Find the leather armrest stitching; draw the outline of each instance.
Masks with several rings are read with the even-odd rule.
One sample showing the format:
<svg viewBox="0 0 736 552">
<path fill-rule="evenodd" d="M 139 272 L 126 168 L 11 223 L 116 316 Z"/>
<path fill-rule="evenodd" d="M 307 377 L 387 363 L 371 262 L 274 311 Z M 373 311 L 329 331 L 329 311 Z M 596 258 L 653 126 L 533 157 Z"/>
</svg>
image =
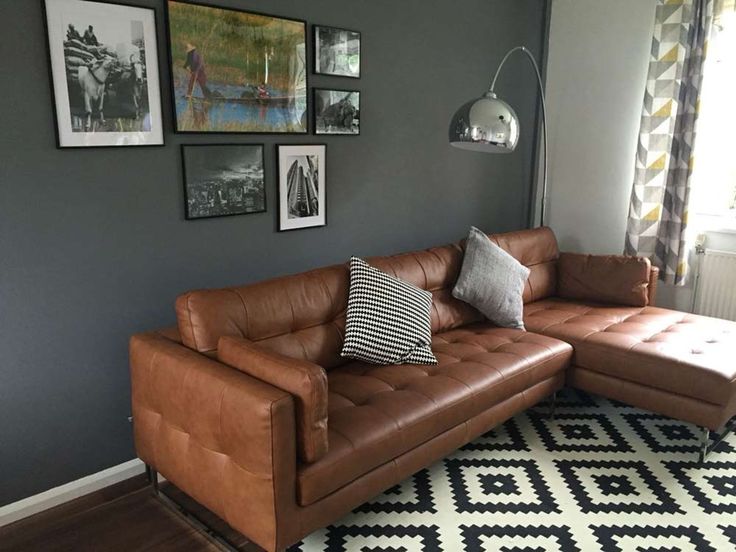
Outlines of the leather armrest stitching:
<svg viewBox="0 0 736 552">
<path fill-rule="evenodd" d="M 250 331 L 249 324 L 250 318 L 248 314 L 247 306 L 245 301 L 241 294 L 234 290 L 233 291 L 239 299 L 242 305 L 245 316 L 246 322 L 246 329 L 245 333 L 241 332 L 241 334 L 244 338 L 250 335 Z"/>
<path fill-rule="evenodd" d="M 424 277 L 424 286 L 421 287 L 426 291 L 428 291 L 429 284 L 429 280 L 427 274 L 427 273 L 422 263 L 419 259 L 418 257 L 414 256 L 414 258 L 416 262 L 419 266 L 421 270 Z"/>
<path fill-rule="evenodd" d="M 318 383 L 317 379 L 311 370 L 303 370 L 306 374 L 310 389 L 310 400 L 313 406 L 317 403 L 318 398 L 317 393 L 317 387 Z M 315 411 L 314 413 L 315 407 L 309 409 L 309 428 L 312 432 L 318 420 Z M 312 456 L 316 456 L 315 444 L 312 443 L 311 449 Z M 326 421 L 328 424 L 329 415 L 327 411 L 325 414 Z M 326 447 L 325 455 L 329 448 L 330 447 Z M 316 460 L 324 456 L 324 453 L 320 457 L 315 459 Z M 329 399 L 325 396 L 325 402 Z"/>
<path fill-rule="evenodd" d="M 199 350 L 199 347 L 197 343 L 196 335 L 193 324 L 192 319 L 192 310 L 190 304 L 192 294 L 190 292 L 186 297 L 186 301 L 187 313 L 189 321 L 189 328 L 195 350 Z"/>
<path fill-rule="evenodd" d="M 269 452 L 271 456 L 271 476 L 273 499 L 273 508 L 275 532 L 274 539 L 274 546 L 277 547 L 279 543 L 279 536 L 281 532 L 279 525 L 280 523 L 278 494 L 276 486 L 277 475 L 276 474 L 276 466 L 275 462 L 276 454 L 274 454 L 275 448 L 274 414 L 274 410 L 278 402 L 285 399 L 282 398 L 270 403 L 270 422 L 269 426 L 271 446 Z"/>
<path fill-rule="evenodd" d="M 329 287 L 325 282 L 322 273 L 319 273 L 318 277 L 319 279 L 320 285 L 325 291 L 333 308 L 337 305 L 329 289 Z"/>
</svg>

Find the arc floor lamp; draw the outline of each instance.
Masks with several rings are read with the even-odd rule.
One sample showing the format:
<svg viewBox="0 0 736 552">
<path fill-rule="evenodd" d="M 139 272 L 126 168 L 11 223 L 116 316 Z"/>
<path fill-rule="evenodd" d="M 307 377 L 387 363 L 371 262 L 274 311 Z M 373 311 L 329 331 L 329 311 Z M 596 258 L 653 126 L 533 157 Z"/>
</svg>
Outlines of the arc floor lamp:
<svg viewBox="0 0 736 552">
<path fill-rule="evenodd" d="M 536 74 L 542 108 L 543 126 L 543 153 L 544 157 L 542 183 L 542 194 L 540 210 L 540 225 L 544 226 L 546 222 L 547 180 L 548 173 L 547 152 L 547 126 L 546 105 L 542 80 L 538 65 L 532 53 L 524 46 L 517 46 L 508 51 L 497 68 L 489 89 L 485 94 L 462 105 L 452 118 L 449 130 L 449 140 L 451 145 L 461 149 L 490 153 L 510 153 L 514 151 L 519 140 L 520 128 L 518 116 L 510 105 L 498 97 L 494 91 L 500 72 L 511 55 L 518 51 L 526 54 Z"/>
</svg>

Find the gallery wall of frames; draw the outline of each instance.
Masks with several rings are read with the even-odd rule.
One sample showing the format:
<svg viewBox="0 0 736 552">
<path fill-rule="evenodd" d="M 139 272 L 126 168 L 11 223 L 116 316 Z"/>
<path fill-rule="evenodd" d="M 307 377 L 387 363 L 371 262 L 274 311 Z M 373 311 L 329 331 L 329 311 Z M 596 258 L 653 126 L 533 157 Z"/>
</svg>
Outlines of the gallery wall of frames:
<svg viewBox="0 0 736 552">
<path fill-rule="evenodd" d="M 162 0 L 167 44 L 157 45 L 157 10 L 110 1 L 76 0 L 44 0 L 50 71 L 53 90 L 57 144 L 58 148 L 79 148 L 163 146 L 165 134 L 159 56 L 167 56 L 174 131 L 181 134 L 231 135 L 239 141 L 213 144 L 181 144 L 184 196 L 184 217 L 189 220 L 266 212 L 268 207 L 264 144 L 250 142 L 248 134 L 360 136 L 362 94 L 352 87 L 310 88 L 309 73 L 346 81 L 361 77 L 361 34 L 357 31 L 315 24 L 291 18 L 183 0 Z M 278 189 L 277 210 L 279 231 L 326 226 L 326 144 L 276 144 Z"/>
</svg>

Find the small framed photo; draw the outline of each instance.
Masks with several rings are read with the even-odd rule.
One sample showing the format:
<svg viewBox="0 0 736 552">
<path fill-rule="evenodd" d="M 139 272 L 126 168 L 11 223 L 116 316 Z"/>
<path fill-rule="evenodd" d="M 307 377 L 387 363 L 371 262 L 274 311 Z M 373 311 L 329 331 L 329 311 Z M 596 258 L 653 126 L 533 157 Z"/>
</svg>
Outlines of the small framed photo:
<svg viewBox="0 0 736 552">
<path fill-rule="evenodd" d="M 186 216 L 187 220 L 266 212 L 266 201 L 264 167 L 264 145 L 220 144 L 217 145 L 182 145 L 182 156 L 184 168 L 184 181 Z"/>
<path fill-rule="evenodd" d="M 57 147 L 149 146 L 164 145 L 155 10 L 105 1 L 75 0 L 44 0 L 45 15 L 56 118 Z"/>
<path fill-rule="evenodd" d="M 327 89 L 314 89 L 314 109 L 315 135 L 360 135 L 360 92 L 354 91 Z"/>
<path fill-rule="evenodd" d="M 319 25 L 313 25 L 314 41 L 314 52 L 315 74 L 360 78 L 361 68 L 361 32 Z"/>
<path fill-rule="evenodd" d="M 326 226 L 326 218 L 325 169 L 326 145 L 277 145 L 279 189 L 279 231 Z"/>
</svg>

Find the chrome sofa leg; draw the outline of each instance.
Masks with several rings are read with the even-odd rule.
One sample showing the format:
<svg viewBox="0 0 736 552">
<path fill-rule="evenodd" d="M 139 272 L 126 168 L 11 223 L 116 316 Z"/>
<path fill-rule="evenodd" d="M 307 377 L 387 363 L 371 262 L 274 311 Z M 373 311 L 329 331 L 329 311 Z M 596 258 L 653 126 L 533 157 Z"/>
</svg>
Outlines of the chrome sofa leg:
<svg viewBox="0 0 736 552">
<path fill-rule="evenodd" d="M 706 457 L 726 439 L 736 428 L 736 418 L 732 418 L 726 425 L 723 430 L 711 444 L 710 439 L 710 429 L 702 427 L 700 450 L 699 457 L 699 461 L 701 464 L 705 462 Z"/>
<path fill-rule="evenodd" d="M 551 396 L 549 400 L 548 413 L 548 420 L 555 421 L 555 415 L 557 399 L 557 390 Z"/>
<path fill-rule="evenodd" d="M 150 465 L 146 464 L 145 464 L 145 472 L 148 483 L 150 484 L 153 482 L 154 472 Z"/>
<path fill-rule="evenodd" d="M 701 436 L 699 458 L 699 463 L 703 464 L 709 452 L 710 436 L 710 430 L 706 427 L 701 427 Z"/>
<path fill-rule="evenodd" d="M 146 470 L 153 495 L 162 505 L 179 517 L 191 527 L 210 541 L 216 547 L 220 550 L 227 552 L 243 552 L 240 548 L 233 543 L 226 537 L 203 521 L 184 506 L 168 495 L 160 488 L 158 481 L 158 472 L 150 466 L 146 465 Z"/>
</svg>

